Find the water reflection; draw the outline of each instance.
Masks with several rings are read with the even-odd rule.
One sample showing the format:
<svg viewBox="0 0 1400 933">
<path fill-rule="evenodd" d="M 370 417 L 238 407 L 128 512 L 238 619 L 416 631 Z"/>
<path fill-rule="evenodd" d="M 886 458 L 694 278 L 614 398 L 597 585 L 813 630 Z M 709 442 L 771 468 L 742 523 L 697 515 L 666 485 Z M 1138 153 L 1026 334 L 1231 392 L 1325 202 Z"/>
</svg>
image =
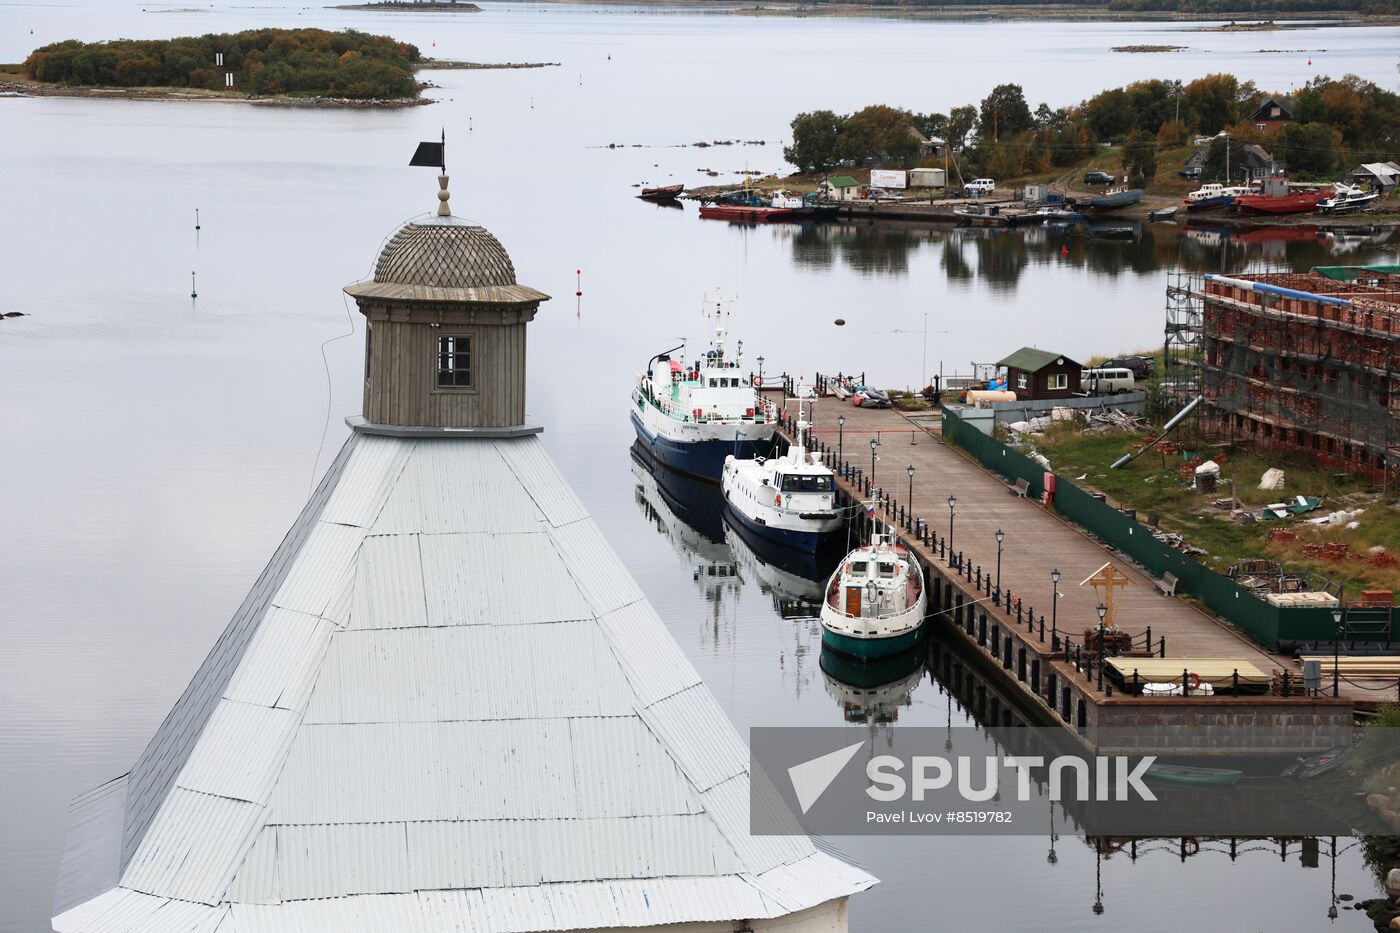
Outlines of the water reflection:
<svg viewBox="0 0 1400 933">
<path fill-rule="evenodd" d="M 638 442 L 631 447 L 631 469 L 637 481 L 636 501 L 661 534 L 668 540 L 690 572 L 693 580 L 711 610 L 712 618 L 717 625 L 726 614 L 722 609 L 735 599 L 742 586 L 737 563 L 725 539 L 719 490 L 716 486 L 701 482 L 667 468 L 653 459 Z"/>
<path fill-rule="evenodd" d="M 892 724 L 898 720 L 901 709 L 912 705 L 912 693 L 923 678 L 926 646 L 922 645 L 907 652 L 867 662 L 855 660 L 823 646 L 819 660 L 827 692 L 841 709 L 845 722 L 877 725 Z"/>
<path fill-rule="evenodd" d="M 725 537 L 744 577 L 757 584 L 762 592 L 770 596 L 779 616 L 786 619 L 799 618 L 814 618 L 818 615 L 823 586 L 841 560 L 841 555 L 828 548 L 814 553 L 793 549 L 770 541 L 752 532 L 729 513 L 726 506 L 723 522 Z"/>
<path fill-rule="evenodd" d="M 1015 289 L 1028 267 L 1052 264 L 1109 275 L 1128 272 L 1143 275 L 1178 269 L 1193 271 L 1239 271 L 1254 265 L 1302 267 L 1340 263 L 1355 264 L 1392 260 L 1400 249 L 1393 227 L 1327 227 L 1313 224 L 1239 227 L 1193 218 L 1181 223 L 1145 223 L 1124 217 L 1083 225 L 1054 224 L 1037 227 L 991 229 L 890 221 L 852 221 L 772 227 L 759 232 L 790 243 L 792 260 L 798 267 L 827 268 L 839 265 L 866 275 L 906 276 L 920 253 L 932 253 L 948 281 L 959 283 L 977 281 L 999 291 Z"/>
</svg>

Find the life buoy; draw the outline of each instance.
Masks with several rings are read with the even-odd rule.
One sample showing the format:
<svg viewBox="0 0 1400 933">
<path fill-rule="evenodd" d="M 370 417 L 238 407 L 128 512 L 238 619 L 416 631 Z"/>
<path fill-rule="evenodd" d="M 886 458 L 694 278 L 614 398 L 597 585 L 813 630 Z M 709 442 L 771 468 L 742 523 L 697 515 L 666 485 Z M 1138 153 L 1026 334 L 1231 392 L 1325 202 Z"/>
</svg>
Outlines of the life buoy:
<svg viewBox="0 0 1400 933">
<path fill-rule="evenodd" d="M 781 493 L 775 494 L 775 507 L 781 507 L 782 501 L 782 497 Z"/>
<path fill-rule="evenodd" d="M 1195 691 L 1200 687 L 1201 679 L 1199 675 L 1194 672 L 1187 672 L 1188 687 L 1188 691 Z"/>
</svg>

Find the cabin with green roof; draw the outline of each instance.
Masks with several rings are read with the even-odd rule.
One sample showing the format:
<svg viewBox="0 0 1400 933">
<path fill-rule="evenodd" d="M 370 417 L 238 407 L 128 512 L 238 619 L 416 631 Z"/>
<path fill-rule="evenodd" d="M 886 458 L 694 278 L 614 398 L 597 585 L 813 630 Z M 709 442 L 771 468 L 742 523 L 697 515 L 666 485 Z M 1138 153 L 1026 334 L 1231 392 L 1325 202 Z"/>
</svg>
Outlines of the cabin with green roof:
<svg viewBox="0 0 1400 933">
<path fill-rule="evenodd" d="M 840 175 L 829 177 L 823 181 L 819 189 L 823 198 L 835 201 L 844 201 L 859 200 L 861 193 L 861 183 L 849 176 Z"/>
<path fill-rule="evenodd" d="M 1083 368 L 1080 363 L 1058 353 L 1031 347 L 1024 347 L 997 362 L 998 367 L 1005 367 L 1007 388 L 1015 392 L 1018 400 L 1060 399 L 1082 394 L 1081 381 Z"/>
</svg>

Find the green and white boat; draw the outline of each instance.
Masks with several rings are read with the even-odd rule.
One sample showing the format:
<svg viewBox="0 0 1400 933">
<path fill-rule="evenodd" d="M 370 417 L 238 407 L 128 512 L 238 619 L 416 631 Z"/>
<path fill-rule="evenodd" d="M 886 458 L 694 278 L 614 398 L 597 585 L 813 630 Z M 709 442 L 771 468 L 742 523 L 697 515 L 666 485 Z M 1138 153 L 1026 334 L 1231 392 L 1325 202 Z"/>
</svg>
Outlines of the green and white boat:
<svg viewBox="0 0 1400 933">
<path fill-rule="evenodd" d="M 827 585 L 820 614 L 824 644 L 830 649 L 859 660 L 881 658 L 910 649 L 923 640 L 926 599 L 923 572 L 918 561 L 888 533 L 875 533 L 870 544 L 850 551 Z"/>
</svg>

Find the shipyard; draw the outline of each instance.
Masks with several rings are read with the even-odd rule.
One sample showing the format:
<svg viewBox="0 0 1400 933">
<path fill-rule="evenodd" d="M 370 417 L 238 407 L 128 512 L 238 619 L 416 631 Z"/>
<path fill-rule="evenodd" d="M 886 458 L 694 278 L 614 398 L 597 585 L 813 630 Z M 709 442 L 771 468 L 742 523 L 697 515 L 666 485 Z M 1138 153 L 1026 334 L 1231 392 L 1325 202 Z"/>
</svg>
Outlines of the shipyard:
<svg viewBox="0 0 1400 933">
<path fill-rule="evenodd" d="M 0 570 L 1 933 L 623 933 L 896 933 L 925 929 L 1400 929 L 1400 233 L 1394 0 L 1354 10 L 1342 0 L 1126 0 L 1074 8 L 791 6 L 400 1 L 299 6 L 123 6 L 76 0 L 72 6 L 0 6 L 1 254 L 12 259 L 0 305 L 0 486 L 7 546 Z"/>
</svg>

